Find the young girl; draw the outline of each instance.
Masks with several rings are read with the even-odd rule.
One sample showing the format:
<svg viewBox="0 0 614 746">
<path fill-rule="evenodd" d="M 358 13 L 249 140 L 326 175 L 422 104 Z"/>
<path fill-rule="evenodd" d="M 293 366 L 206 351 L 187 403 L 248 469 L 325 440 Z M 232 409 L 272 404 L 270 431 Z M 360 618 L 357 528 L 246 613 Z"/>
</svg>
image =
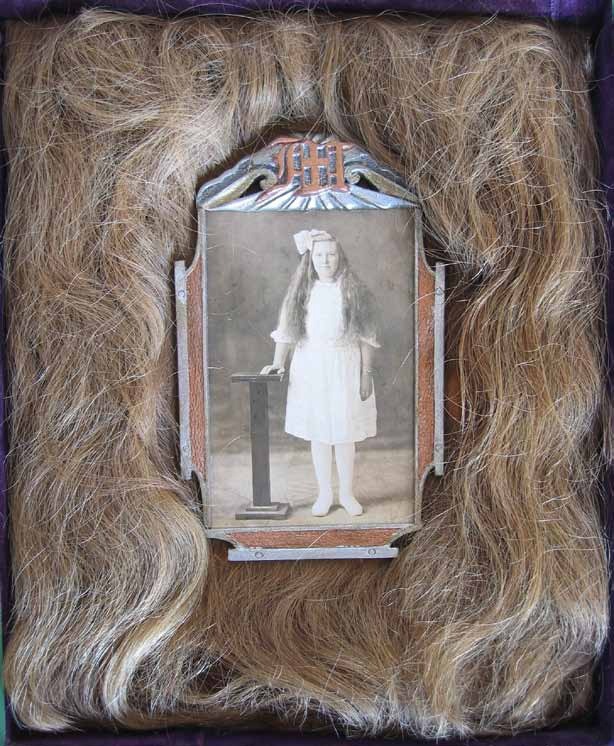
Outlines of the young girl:
<svg viewBox="0 0 614 746">
<path fill-rule="evenodd" d="M 373 295 L 350 269 L 346 255 L 336 238 L 323 230 L 304 230 L 294 235 L 295 244 L 302 259 L 291 280 L 280 311 L 278 328 L 270 334 L 276 343 L 273 363 L 264 367 L 261 372 L 283 371 L 291 346 L 295 345 L 290 370 L 285 423 L 285 432 L 311 442 L 311 452 L 320 494 L 312 507 L 312 515 L 325 517 L 332 505 L 332 450 L 334 445 L 339 482 L 339 502 L 352 517 L 362 514 L 363 508 L 353 495 L 353 473 L 356 442 L 376 435 L 376 404 L 372 377 L 374 349 L 380 347 L 376 337 L 375 312 Z"/>
</svg>

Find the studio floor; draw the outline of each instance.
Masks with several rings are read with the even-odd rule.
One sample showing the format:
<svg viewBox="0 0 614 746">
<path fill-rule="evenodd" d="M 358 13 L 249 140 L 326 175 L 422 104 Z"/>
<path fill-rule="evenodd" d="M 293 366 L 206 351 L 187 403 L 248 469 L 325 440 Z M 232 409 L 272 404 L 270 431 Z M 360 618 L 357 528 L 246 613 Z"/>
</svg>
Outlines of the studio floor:
<svg viewBox="0 0 614 746">
<path fill-rule="evenodd" d="M 309 444 L 306 440 L 304 451 L 284 451 L 274 449 L 271 454 L 271 498 L 273 502 L 287 502 L 290 506 L 288 517 L 283 520 L 237 520 L 234 514 L 252 502 L 252 476 L 251 455 L 249 451 L 214 454 L 211 460 L 210 484 L 212 509 L 211 524 L 212 528 L 261 526 L 268 525 L 278 528 L 294 526 L 362 525 L 378 523 L 398 523 L 407 521 L 412 512 L 413 484 L 413 452 L 408 449 L 363 449 L 357 444 L 354 472 L 354 495 L 363 507 L 363 515 L 353 518 L 339 505 L 336 467 L 333 460 L 333 488 L 335 499 L 333 507 L 326 517 L 314 517 L 310 512 L 318 494 L 317 484 Z"/>
</svg>

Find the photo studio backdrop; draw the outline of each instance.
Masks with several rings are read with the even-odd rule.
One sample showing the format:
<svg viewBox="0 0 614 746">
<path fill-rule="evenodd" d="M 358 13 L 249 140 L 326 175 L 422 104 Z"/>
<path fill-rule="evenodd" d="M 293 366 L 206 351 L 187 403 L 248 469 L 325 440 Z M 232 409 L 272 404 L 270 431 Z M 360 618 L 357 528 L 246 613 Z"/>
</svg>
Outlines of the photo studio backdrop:
<svg viewBox="0 0 614 746">
<path fill-rule="evenodd" d="M 486 17 L 496 14 L 523 18 L 544 18 L 558 24 L 575 24 L 590 30 L 595 53 L 593 104 L 601 151 L 602 180 L 608 205 L 608 230 L 610 241 L 614 240 L 614 27 L 612 23 L 612 0 L 327 0 L 234 0 L 230 3 L 211 0 L 110 0 L 106 2 L 70 0 L 0 0 L 0 18 L 5 19 L 35 19 L 48 12 L 76 12 L 82 7 L 100 6 L 129 12 L 170 17 L 192 13 L 242 13 L 269 9 L 282 10 L 303 8 L 355 13 L 393 10 L 439 15 L 479 14 Z M 94 731 L 57 735 L 29 732 L 18 728 L 5 704 L 7 743 L 44 744 L 63 746 L 93 746 L 115 744 L 146 746 L 278 746 L 302 743 L 318 746 L 332 745 L 342 740 L 334 737 L 282 733 L 246 732 L 220 735 L 205 729 L 192 728 L 140 733 L 128 732 L 122 733 Z M 609 645 L 598 668 L 593 711 L 589 715 L 552 730 L 494 739 L 489 738 L 439 742 L 451 746 L 466 743 L 505 746 L 585 746 L 614 743 L 614 636 L 611 631 Z M 5 472 L 0 468 L 0 565 L 4 634 L 10 610 L 9 548 L 7 538 Z M 611 360 L 614 352 L 614 264 L 610 259 L 607 305 L 609 316 L 608 336 Z M 608 481 L 604 519 L 610 543 L 614 540 L 614 475 Z M 0 184 L 0 203 L 4 202 L 7 163 L 3 157 Z M 614 386 L 614 365 L 611 361 L 603 374 L 611 391 Z M 353 739 L 352 744 L 392 744 L 398 741 Z M 6 451 L 6 434 L 3 428 L 0 434 L 1 467 Z M 426 745 L 434 743 L 407 738 L 402 743 Z"/>
</svg>

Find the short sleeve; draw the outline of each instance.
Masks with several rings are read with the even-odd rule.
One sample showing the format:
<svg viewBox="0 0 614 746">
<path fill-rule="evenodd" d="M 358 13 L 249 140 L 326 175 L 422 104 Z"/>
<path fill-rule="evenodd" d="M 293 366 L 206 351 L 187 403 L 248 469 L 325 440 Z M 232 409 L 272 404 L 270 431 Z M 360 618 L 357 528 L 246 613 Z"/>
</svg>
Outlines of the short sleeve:
<svg viewBox="0 0 614 746">
<path fill-rule="evenodd" d="M 297 341 L 293 338 L 286 332 L 278 327 L 277 329 L 273 331 L 270 335 L 276 343 L 286 343 L 291 344 Z"/>
<path fill-rule="evenodd" d="M 292 344 L 296 342 L 295 338 L 288 327 L 286 309 L 285 303 L 283 303 L 281 311 L 278 326 L 270 335 L 276 343 L 283 343 Z"/>
</svg>

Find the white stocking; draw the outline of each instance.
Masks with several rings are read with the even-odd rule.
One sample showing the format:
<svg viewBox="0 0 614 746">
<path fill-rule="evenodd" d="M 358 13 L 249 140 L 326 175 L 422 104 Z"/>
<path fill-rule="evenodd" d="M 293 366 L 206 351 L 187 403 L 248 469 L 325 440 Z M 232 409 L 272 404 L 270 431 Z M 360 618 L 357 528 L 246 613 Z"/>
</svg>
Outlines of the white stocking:
<svg viewBox="0 0 614 746">
<path fill-rule="evenodd" d="M 353 496 L 353 478 L 355 454 L 355 444 L 351 442 L 349 443 L 341 443 L 335 444 L 335 456 L 339 481 L 339 490 L 340 496 Z"/>
<path fill-rule="evenodd" d="M 312 514 L 322 516 L 327 514 L 332 504 L 333 495 L 332 490 L 332 445 L 318 441 L 311 441 L 311 446 L 312 458 L 319 490 L 319 496 L 312 508 Z"/>
<path fill-rule="evenodd" d="M 355 516 L 360 515 L 363 511 L 362 507 L 355 498 L 353 494 L 353 483 L 355 452 L 355 442 L 335 444 L 335 456 L 339 481 L 339 499 L 341 504 L 347 511 L 351 515 Z"/>
</svg>

